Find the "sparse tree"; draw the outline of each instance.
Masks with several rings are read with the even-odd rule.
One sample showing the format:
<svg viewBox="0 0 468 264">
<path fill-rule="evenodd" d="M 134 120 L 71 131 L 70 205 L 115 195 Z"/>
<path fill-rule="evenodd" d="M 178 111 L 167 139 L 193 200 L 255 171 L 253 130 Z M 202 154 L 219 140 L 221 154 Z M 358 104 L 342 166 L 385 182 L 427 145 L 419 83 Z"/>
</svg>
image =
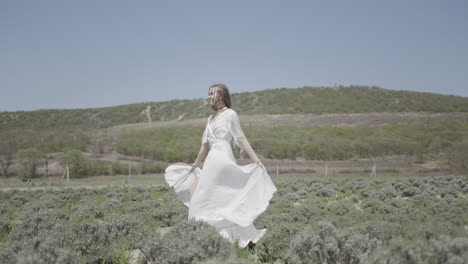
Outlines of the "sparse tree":
<svg viewBox="0 0 468 264">
<path fill-rule="evenodd" d="M 14 153 L 16 150 L 15 144 L 8 140 L 8 136 L 1 135 L 3 136 L 0 140 L 0 175 L 3 175 L 9 178 L 10 174 L 9 168 L 13 163 L 13 157 Z"/>
<path fill-rule="evenodd" d="M 20 173 L 23 177 L 30 178 L 37 176 L 36 171 L 38 167 L 40 164 L 40 160 L 42 156 L 41 152 L 35 148 L 30 148 L 26 149 L 23 149 L 16 152 L 14 156 L 17 161 L 18 164 L 20 169 Z"/>
<path fill-rule="evenodd" d="M 12 164 L 12 155 L 10 154 L 8 155 L 0 155 L 0 175 L 5 175 L 3 176 L 8 177 L 10 176 L 9 172 L 9 168 Z"/>
<path fill-rule="evenodd" d="M 52 159 L 52 156 L 51 155 L 47 153 L 43 153 L 42 156 L 43 160 L 44 158 L 45 170 L 45 177 L 48 177 L 49 171 L 48 169 L 50 160 Z"/>
<path fill-rule="evenodd" d="M 448 155 L 448 162 L 450 166 L 454 171 L 463 172 L 467 172 L 468 170 L 468 154 L 467 150 L 468 148 L 468 140 L 465 141 L 460 143 L 456 146 L 453 149 Z"/>
<path fill-rule="evenodd" d="M 70 171 L 71 177 L 76 177 L 85 176 L 86 172 L 87 161 L 85 157 L 80 150 L 74 149 L 69 149 L 61 156 L 60 161 L 63 167 L 68 166 Z"/>
</svg>

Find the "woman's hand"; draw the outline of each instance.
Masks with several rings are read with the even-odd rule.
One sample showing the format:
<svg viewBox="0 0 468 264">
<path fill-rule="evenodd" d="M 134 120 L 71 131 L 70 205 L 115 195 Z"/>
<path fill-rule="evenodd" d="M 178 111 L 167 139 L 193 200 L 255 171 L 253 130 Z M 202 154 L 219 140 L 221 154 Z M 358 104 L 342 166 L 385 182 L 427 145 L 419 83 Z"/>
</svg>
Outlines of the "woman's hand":
<svg viewBox="0 0 468 264">
<path fill-rule="evenodd" d="M 203 143 L 200 148 L 199 152 L 195 161 L 191 166 L 192 166 L 191 170 L 189 171 L 191 172 L 197 167 L 199 167 L 199 165 L 204 158 L 206 157 L 209 147 L 208 143 Z"/>
<path fill-rule="evenodd" d="M 248 140 L 244 137 L 240 137 L 239 139 L 238 137 L 238 141 L 243 150 L 248 153 L 251 159 L 260 167 L 264 169 L 265 169 L 264 165 L 263 164 L 256 154 L 254 150 L 252 148 Z"/>
<path fill-rule="evenodd" d="M 190 173 L 194 171 L 196 167 L 197 168 L 198 167 L 197 163 L 193 163 L 191 166 Z"/>
<path fill-rule="evenodd" d="M 263 163 L 262 164 L 261 160 L 258 160 L 254 163 L 258 164 L 256 165 L 260 167 L 263 169 L 265 169 L 265 167 Z"/>
</svg>

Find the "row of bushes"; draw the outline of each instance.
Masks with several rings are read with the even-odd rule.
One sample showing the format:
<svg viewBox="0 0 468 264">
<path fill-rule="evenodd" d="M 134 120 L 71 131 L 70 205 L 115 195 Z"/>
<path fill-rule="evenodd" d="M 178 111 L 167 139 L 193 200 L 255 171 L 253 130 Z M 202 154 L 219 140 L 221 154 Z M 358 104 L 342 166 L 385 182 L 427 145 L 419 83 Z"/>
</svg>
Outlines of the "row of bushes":
<svg viewBox="0 0 468 264">
<path fill-rule="evenodd" d="M 162 173 L 167 166 L 167 164 L 163 162 L 142 162 L 136 165 L 132 165 L 116 162 L 89 161 L 86 161 L 78 167 L 69 168 L 70 172 L 70 177 L 75 178 L 104 175 L 128 175 L 130 168 L 131 174 L 145 174 Z"/>
<path fill-rule="evenodd" d="M 33 147 L 47 153 L 58 152 L 68 148 L 75 148 L 84 150 L 87 145 L 91 143 L 91 138 L 90 131 L 77 128 L 73 129 L 61 128 L 45 128 L 40 130 L 32 129 L 8 129 L 10 130 L 0 129 L 0 137 L 6 140 L 0 140 L 0 155 L 5 155 L 9 153 L 13 153 L 20 149 L 24 149 Z"/>
<path fill-rule="evenodd" d="M 463 263 L 468 260 L 468 256 L 465 252 L 468 246 L 468 239 L 463 235 L 468 209 L 463 197 L 468 193 L 468 183 L 465 176 L 416 177 L 356 178 L 348 176 L 343 178 L 327 179 L 294 176 L 286 178 L 281 178 L 275 182 L 278 189 L 265 214 L 261 215 L 256 222 L 257 226 L 265 226 L 270 229 L 257 245 L 257 252 L 263 261 L 272 263 L 279 260 L 287 260 L 287 263 L 373 263 L 449 263 L 448 258 L 453 258 L 453 263 Z M 324 223 L 319 221 L 326 221 L 331 223 Z"/>
<path fill-rule="evenodd" d="M 201 144 L 201 137 L 203 132 L 203 128 L 191 127 L 179 127 L 177 128 L 165 128 L 136 131 L 121 135 L 118 140 L 118 151 L 122 154 L 147 158 L 155 160 L 160 160 L 168 162 L 194 162 Z"/>
<path fill-rule="evenodd" d="M 348 128 L 326 127 L 309 127 L 305 128 L 293 127 L 258 128 L 246 129 L 254 148 L 268 158 L 291 159 L 302 157 L 307 159 L 330 160 L 340 160 L 356 157 L 375 157 L 393 155 L 408 155 L 417 157 L 426 154 L 439 154 L 447 152 L 464 140 L 468 140 L 468 124 L 462 124 L 455 122 L 443 122 L 429 125 L 391 125 L 375 127 L 363 126 Z"/>
<path fill-rule="evenodd" d="M 130 169 L 132 174 L 162 173 L 168 164 L 160 161 L 150 162 L 142 162 L 130 165 L 125 163 L 104 161 L 95 161 L 87 159 L 79 149 L 69 149 L 58 157 L 59 162 L 64 169 L 68 165 L 70 177 L 75 178 L 99 175 L 116 175 L 129 174 Z M 16 163 L 15 169 L 10 168 L 13 166 L 6 168 L 7 172 L 5 176 L 19 175 L 25 178 L 33 178 L 39 176 L 38 172 L 38 168 L 45 165 L 55 159 L 34 148 L 29 148 L 20 150 L 14 154 L 14 156 Z M 5 170 L 1 169 L 0 175 L 5 174 Z"/>
<path fill-rule="evenodd" d="M 451 153 L 457 154 L 448 156 L 452 161 L 453 167 L 464 167 L 459 164 L 467 161 L 464 154 L 460 160 L 459 151 L 468 143 L 468 124 L 453 122 L 442 122 L 428 125 L 391 125 L 375 127 L 364 126 L 349 128 L 325 127 L 275 127 L 269 128 L 255 127 L 248 127 L 244 130 L 256 152 L 267 158 L 278 159 L 295 159 L 300 157 L 311 160 L 343 160 L 363 157 L 368 158 L 392 155 L 405 155 L 412 156 L 423 162 L 425 155 L 447 155 Z M 188 127 L 175 127 L 136 131 L 122 135 L 118 141 L 118 151 L 123 154 L 137 156 L 170 162 L 181 161 L 190 162 L 195 159 L 201 142 L 202 128 Z"/>
</svg>

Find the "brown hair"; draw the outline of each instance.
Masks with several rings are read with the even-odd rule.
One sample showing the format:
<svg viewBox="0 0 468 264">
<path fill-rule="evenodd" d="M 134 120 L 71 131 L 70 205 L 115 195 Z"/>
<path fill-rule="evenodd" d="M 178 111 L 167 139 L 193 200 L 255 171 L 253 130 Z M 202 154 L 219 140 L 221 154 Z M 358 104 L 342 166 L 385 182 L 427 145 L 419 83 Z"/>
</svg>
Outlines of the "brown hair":
<svg viewBox="0 0 468 264">
<path fill-rule="evenodd" d="M 210 86 L 209 90 L 210 92 L 213 88 L 214 89 L 213 92 L 215 96 L 215 101 L 216 103 L 219 99 L 220 100 L 229 108 L 231 108 L 231 99 L 228 87 L 224 84 L 218 83 L 211 86 Z M 212 105 L 212 107 L 214 110 L 218 110 L 216 105 Z"/>
</svg>

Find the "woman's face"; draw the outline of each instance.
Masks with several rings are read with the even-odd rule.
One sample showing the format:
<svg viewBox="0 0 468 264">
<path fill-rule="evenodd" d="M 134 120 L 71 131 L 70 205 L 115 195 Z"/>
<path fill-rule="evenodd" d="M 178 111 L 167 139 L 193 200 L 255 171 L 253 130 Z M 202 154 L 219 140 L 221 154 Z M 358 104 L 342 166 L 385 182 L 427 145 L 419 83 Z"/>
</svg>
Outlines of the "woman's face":
<svg viewBox="0 0 468 264">
<path fill-rule="evenodd" d="M 214 90 L 216 89 L 211 88 L 213 89 L 209 89 L 208 99 L 208 103 L 213 106 L 214 106 L 217 100 L 215 91 Z"/>
</svg>

